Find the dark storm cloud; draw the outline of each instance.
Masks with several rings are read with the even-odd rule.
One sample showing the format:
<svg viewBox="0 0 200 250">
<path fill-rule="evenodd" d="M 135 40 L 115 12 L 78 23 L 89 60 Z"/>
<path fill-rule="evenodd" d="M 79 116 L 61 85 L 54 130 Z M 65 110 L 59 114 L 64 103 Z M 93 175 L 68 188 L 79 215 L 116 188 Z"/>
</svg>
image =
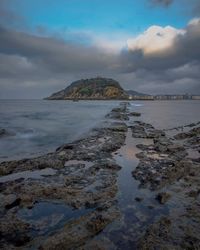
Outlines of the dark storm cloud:
<svg viewBox="0 0 200 250">
<path fill-rule="evenodd" d="M 155 71 L 150 70 L 138 69 L 136 72 L 126 73 L 118 75 L 118 79 L 123 85 L 125 89 L 132 89 L 136 90 L 140 92 L 151 94 L 182 94 L 187 93 L 200 94 L 200 78 L 199 74 L 200 70 L 200 64 L 196 65 L 185 65 L 181 67 L 168 70 L 153 70 Z"/>
<path fill-rule="evenodd" d="M 160 5 L 166 7 L 167 7 L 173 3 L 173 0 L 151 0 L 151 3 L 154 5 Z"/>
<path fill-rule="evenodd" d="M 53 91 L 55 91 L 64 86 L 64 83 L 68 80 L 67 84 L 81 77 L 85 77 L 94 76 L 108 72 L 112 72 L 117 65 L 116 56 L 101 49 L 90 46 L 85 46 L 78 44 L 73 44 L 64 40 L 51 37 L 42 37 L 22 32 L 18 32 L 1 26 L 0 31 L 0 71 L 1 97 L 5 97 L 6 93 L 8 89 L 16 89 L 17 92 L 20 87 L 21 89 L 21 94 L 26 95 L 26 89 L 38 89 L 38 93 L 40 97 L 50 94 Z M 43 88 L 43 92 L 41 92 L 40 88 Z"/>
<path fill-rule="evenodd" d="M 196 0 L 192 10 L 193 10 L 193 12 L 194 14 L 199 16 L 200 14 L 200 1 L 198 0 Z"/>
<path fill-rule="evenodd" d="M 41 37 L 25 33 L 8 30 L 4 28 L 0 28 L 0 36 L 1 40 L 0 47 L 0 52 L 9 55 L 19 55 L 26 58 L 29 62 L 38 66 L 39 65 L 43 68 L 52 72 L 58 73 L 77 72 L 75 71 L 86 70 L 103 69 L 111 64 L 113 59 L 108 53 L 105 53 L 97 48 L 93 47 L 87 47 L 70 43 L 50 37 Z"/>
</svg>

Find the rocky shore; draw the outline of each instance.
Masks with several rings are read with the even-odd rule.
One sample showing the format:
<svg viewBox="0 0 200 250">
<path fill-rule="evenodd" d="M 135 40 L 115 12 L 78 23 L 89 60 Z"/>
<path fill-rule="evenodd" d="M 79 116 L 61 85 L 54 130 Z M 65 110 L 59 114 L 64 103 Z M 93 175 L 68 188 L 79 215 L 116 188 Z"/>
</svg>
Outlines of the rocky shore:
<svg viewBox="0 0 200 250">
<path fill-rule="evenodd" d="M 134 137 L 140 136 L 153 139 L 152 144 L 148 145 L 137 145 L 138 148 L 142 150 L 137 156 L 140 160 L 139 164 L 132 173 L 134 178 L 139 179 L 141 187 L 148 188 L 156 193 L 155 198 L 160 204 L 169 208 L 169 212 L 167 216 L 162 216 L 149 227 L 139 241 L 137 248 L 142 249 L 200 249 L 200 218 L 199 214 L 200 204 L 200 143 L 200 128 L 199 122 L 164 131 L 155 131 L 151 125 L 140 122 L 140 133 L 135 133 L 138 123 L 132 127 Z M 167 132 L 174 132 L 168 135 Z"/>
<path fill-rule="evenodd" d="M 142 249 L 200 249 L 200 218 L 199 214 L 200 202 L 199 198 L 200 190 L 200 159 L 199 155 L 200 149 L 200 130 L 199 123 L 191 124 L 184 127 L 180 127 L 169 130 L 159 130 L 142 121 L 142 114 L 129 110 L 129 103 L 123 102 L 107 114 L 105 123 L 99 128 L 94 128 L 87 137 L 61 146 L 54 152 L 35 158 L 0 163 L 0 187 L 1 191 L 0 198 L 0 249 L 7 249 L 99 249 L 126 249 Z M 124 219 L 127 215 L 121 205 L 122 193 L 120 189 L 119 180 L 121 171 L 126 168 L 125 161 L 117 162 L 115 155 L 120 156 L 120 151 L 127 143 L 127 137 L 134 142 L 139 141 L 136 152 L 130 148 L 128 153 L 138 159 L 133 164 L 131 179 L 137 187 L 133 192 L 139 194 L 131 202 L 129 211 L 132 215 L 144 211 L 143 217 L 140 214 L 138 221 L 122 231 L 115 229 L 126 223 Z M 144 214 L 150 216 L 149 220 L 144 220 Z M 116 237 L 125 243 L 117 242 Z M 142 231 L 137 230 L 137 225 Z"/>
</svg>

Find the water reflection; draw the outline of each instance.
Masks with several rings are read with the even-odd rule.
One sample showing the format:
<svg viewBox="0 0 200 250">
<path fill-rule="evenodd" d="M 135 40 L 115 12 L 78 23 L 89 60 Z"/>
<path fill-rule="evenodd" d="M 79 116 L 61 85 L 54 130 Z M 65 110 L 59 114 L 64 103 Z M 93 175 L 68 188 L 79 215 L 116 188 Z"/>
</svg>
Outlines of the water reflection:
<svg viewBox="0 0 200 250">
<path fill-rule="evenodd" d="M 117 249 L 135 249 L 137 241 L 145 231 L 146 228 L 161 215 L 165 215 L 169 213 L 167 207 L 161 206 L 158 203 L 155 199 L 155 193 L 146 189 L 139 188 L 139 182 L 135 180 L 132 176 L 132 172 L 136 167 L 139 162 L 135 155 L 141 151 L 135 146 L 138 144 L 151 144 L 152 140 L 143 139 L 137 138 L 132 138 L 132 134 L 129 128 L 126 139 L 125 145 L 119 150 L 113 156 L 116 161 L 122 168 L 119 172 L 118 180 L 118 184 L 119 192 L 117 197 L 119 206 L 121 213 L 121 219 L 108 226 L 99 237 L 106 237 L 113 242 Z M 108 249 L 116 249 L 111 247 Z"/>
</svg>

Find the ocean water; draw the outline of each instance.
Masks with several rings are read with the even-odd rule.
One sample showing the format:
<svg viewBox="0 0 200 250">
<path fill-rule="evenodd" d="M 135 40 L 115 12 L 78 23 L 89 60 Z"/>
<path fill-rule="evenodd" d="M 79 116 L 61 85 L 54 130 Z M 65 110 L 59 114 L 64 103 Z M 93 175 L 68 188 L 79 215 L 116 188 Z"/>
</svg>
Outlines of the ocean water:
<svg viewBox="0 0 200 250">
<path fill-rule="evenodd" d="M 0 138 L 0 161 L 32 157 L 55 150 L 60 145 L 71 142 L 86 135 L 93 127 L 98 127 L 105 120 L 105 116 L 113 107 L 117 106 L 120 101 L 81 101 L 77 102 L 67 101 L 28 100 L 27 100 L 0 100 L 0 128 L 5 128 L 12 135 Z M 200 101 L 131 101 L 130 110 L 143 113 L 141 117 L 136 119 L 153 124 L 157 128 L 169 128 L 196 122 L 200 120 Z"/>
</svg>

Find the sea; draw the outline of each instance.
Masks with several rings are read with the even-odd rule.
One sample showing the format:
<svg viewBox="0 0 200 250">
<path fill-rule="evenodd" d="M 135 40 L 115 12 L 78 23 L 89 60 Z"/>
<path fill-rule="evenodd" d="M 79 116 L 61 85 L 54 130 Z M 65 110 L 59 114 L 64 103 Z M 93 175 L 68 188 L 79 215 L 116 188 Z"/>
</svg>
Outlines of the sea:
<svg viewBox="0 0 200 250">
<path fill-rule="evenodd" d="M 41 155 L 53 151 L 63 144 L 72 142 L 87 135 L 92 128 L 101 126 L 106 119 L 104 116 L 120 103 L 120 101 L 80 101 L 76 102 L 70 101 L 26 100 L 0 100 L 0 128 L 6 129 L 11 136 L 5 136 L 0 138 L 0 162 L 25 158 L 29 158 Z M 130 101 L 130 111 L 140 112 L 142 116 L 135 119 L 150 123 L 158 129 L 167 129 L 200 121 L 200 101 L 192 100 L 183 100 L 179 101 Z"/>
</svg>

